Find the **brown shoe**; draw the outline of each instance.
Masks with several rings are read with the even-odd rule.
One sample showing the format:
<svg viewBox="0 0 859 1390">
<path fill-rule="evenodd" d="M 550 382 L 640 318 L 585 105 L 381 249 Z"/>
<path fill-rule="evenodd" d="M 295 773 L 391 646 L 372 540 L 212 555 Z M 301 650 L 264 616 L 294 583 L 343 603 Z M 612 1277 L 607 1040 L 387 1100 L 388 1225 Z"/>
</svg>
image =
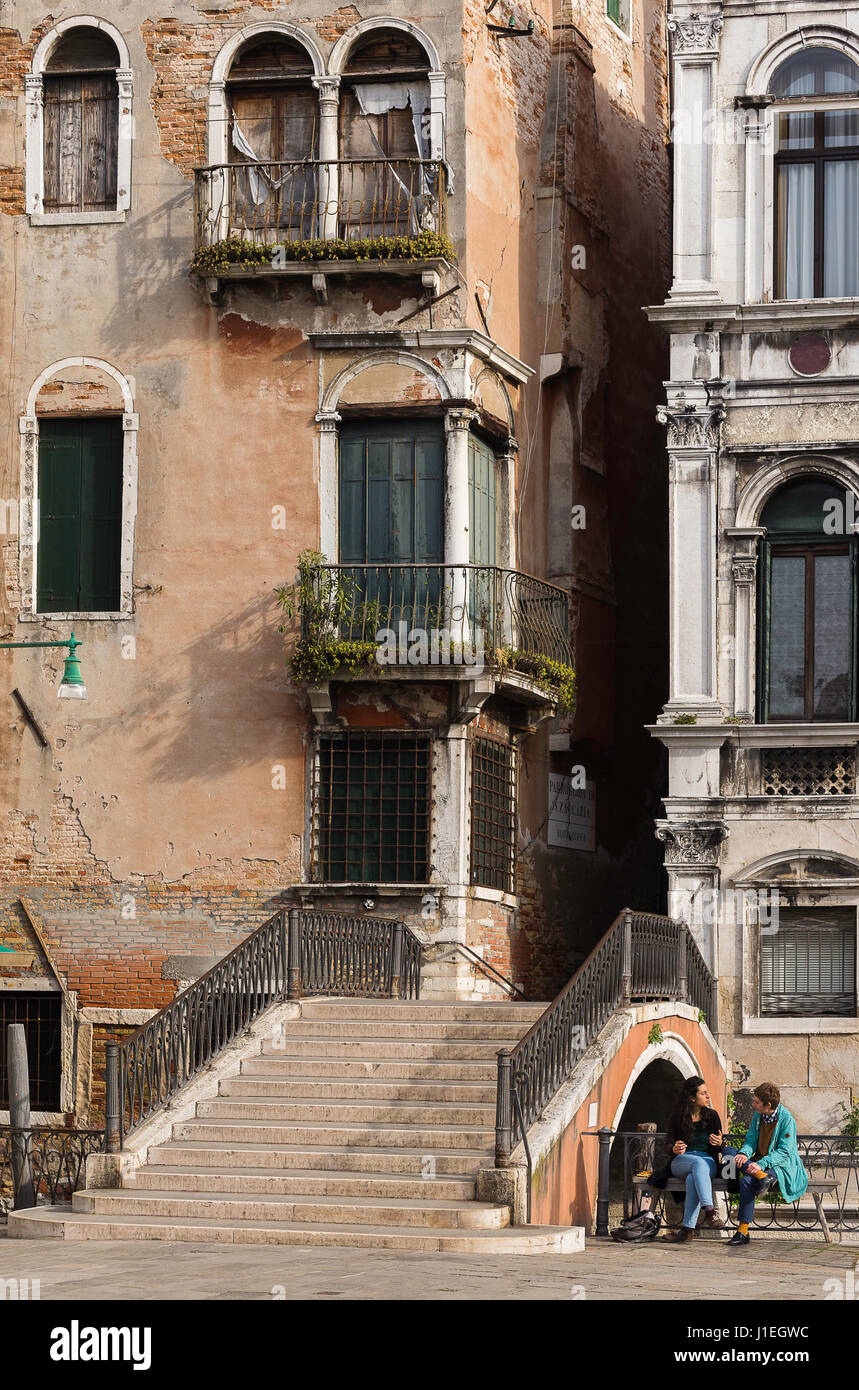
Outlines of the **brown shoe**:
<svg viewBox="0 0 859 1390">
<path fill-rule="evenodd" d="M 670 1231 L 665 1239 L 673 1243 L 684 1243 L 692 1240 L 695 1236 L 695 1230 L 681 1225 L 677 1230 Z"/>
<path fill-rule="evenodd" d="M 725 1223 L 716 1216 L 715 1209 L 704 1214 L 702 1222 L 702 1226 L 708 1229 L 715 1230 L 725 1230 Z"/>
</svg>

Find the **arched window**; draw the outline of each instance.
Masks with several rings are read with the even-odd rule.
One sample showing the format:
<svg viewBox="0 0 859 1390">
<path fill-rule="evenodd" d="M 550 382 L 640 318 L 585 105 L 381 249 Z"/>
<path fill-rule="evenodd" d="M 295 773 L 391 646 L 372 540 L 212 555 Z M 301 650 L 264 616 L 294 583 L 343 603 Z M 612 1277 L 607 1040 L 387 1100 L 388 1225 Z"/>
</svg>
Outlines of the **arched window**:
<svg viewBox="0 0 859 1390">
<path fill-rule="evenodd" d="M 312 83 L 313 63 L 308 51 L 295 41 L 275 35 L 264 35 L 248 42 L 238 53 L 227 76 L 230 165 L 244 166 L 231 174 L 230 219 L 233 231 L 255 240 L 297 240 L 318 235 L 317 211 L 318 99 Z"/>
<path fill-rule="evenodd" d="M 828 47 L 810 47 L 792 55 L 775 70 L 769 92 L 778 102 L 776 162 L 776 295 L 783 299 L 837 298 L 859 296 L 859 67 L 850 57 Z"/>
<path fill-rule="evenodd" d="M 43 75 L 44 125 L 44 212 L 62 213 L 110 211 L 117 209 L 118 101 L 117 71 L 121 61 L 113 40 L 100 30 L 80 26 L 65 33 L 52 50 Z"/>
<path fill-rule="evenodd" d="M 413 35 L 394 29 L 379 28 L 368 31 L 351 49 L 342 74 L 342 91 L 340 107 L 341 215 L 340 235 L 351 237 L 416 234 L 432 221 L 438 173 L 430 170 L 430 110 L 429 57 Z"/>
<path fill-rule="evenodd" d="M 765 506 L 760 523 L 765 528 L 760 579 L 759 721 L 764 722 L 836 722 L 856 719 L 855 642 L 856 606 L 856 540 L 849 523 L 855 512 L 842 486 L 821 477 L 799 477 L 782 486 Z"/>
</svg>

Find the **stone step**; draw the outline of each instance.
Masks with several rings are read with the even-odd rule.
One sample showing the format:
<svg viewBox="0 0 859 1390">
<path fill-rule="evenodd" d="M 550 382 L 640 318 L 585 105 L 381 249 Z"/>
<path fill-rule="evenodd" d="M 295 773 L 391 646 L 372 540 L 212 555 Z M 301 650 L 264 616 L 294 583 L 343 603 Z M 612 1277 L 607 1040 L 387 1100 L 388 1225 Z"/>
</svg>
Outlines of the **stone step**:
<svg viewBox="0 0 859 1390">
<path fill-rule="evenodd" d="M 301 1056 L 289 1057 L 270 1055 L 247 1058 L 241 1064 L 241 1077 L 281 1077 L 293 1080 L 310 1077 L 331 1080 L 367 1079 L 378 1080 L 442 1082 L 446 1081 L 490 1083 L 494 1089 L 497 1070 L 494 1055 L 492 1061 L 445 1061 L 430 1057 L 415 1060 L 370 1058 L 365 1060 L 344 1060 L 340 1057 L 307 1057 L 302 1050 Z"/>
<path fill-rule="evenodd" d="M 379 1199 L 375 1196 L 354 1197 L 344 1200 L 337 1196 L 260 1195 L 212 1193 L 138 1192 L 127 1189 L 95 1189 L 75 1192 L 71 1209 L 79 1213 L 130 1216 L 155 1216 L 164 1219 L 195 1217 L 215 1222 L 253 1221 L 265 1223 L 298 1222 L 311 1224 L 393 1226 L 454 1229 L 496 1229 L 510 1225 L 510 1208 L 504 1205 L 475 1201 Z"/>
<path fill-rule="evenodd" d="M 397 1176 L 381 1171 L 358 1173 L 321 1172 L 310 1168 L 297 1168 L 287 1172 L 273 1172 L 267 1168 L 215 1167 L 204 1168 L 199 1162 L 196 1169 L 159 1164 L 140 1168 L 124 1185 L 123 1190 L 181 1193 L 229 1193 L 244 1194 L 392 1198 L 406 1200 L 473 1201 L 476 1191 L 475 1180 L 462 1176 L 437 1176 L 433 1178 L 410 1175 Z"/>
<path fill-rule="evenodd" d="M 219 1096 L 237 1098 L 256 1098 L 305 1099 L 323 1103 L 327 1101 L 396 1101 L 448 1103 L 471 1103 L 495 1106 L 496 1085 L 479 1082 L 448 1081 L 432 1083 L 406 1079 L 392 1080 L 349 1080 L 314 1077 L 296 1080 L 279 1077 L 257 1077 L 244 1075 L 222 1080 L 219 1087 Z"/>
<path fill-rule="evenodd" d="M 336 1058 L 345 1062 L 356 1060 L 378 1060 L 389 1061 L 401 1059 L 408 1061 L 435 1060 L 447 1062 L 470 1061 L 495 1062 L 502 1044 L 491 1041 L 473 1042 L 438 1039 L 428 1039 L 404 1041 L 393 1038 L 372 1040 L 343 1038 L 337 1039 L 294 1037 L 291 1025 L 277 1041 L 267 1040 L 262 1045 L 262 1057 L 291 1058 Z"/>
<path fill-rule="evenodd" d="M 372 1020 L 502 1022 L 525 1023 L 529 1028 L 549 1005 L 542 1003 L 508 1003 L 500 1001 L 470 1003 L 413 1001 L 364 1001 L 339 999 L 302 999 L 301 1004 L 301 1018 L 371 1021 Z"/>
<path fill-rule="evenodd" d="M 196 1118 L 211 1118 L 219 1120 L 278 1121 L 316 1125 L 331 1123 L 335 1125 L 391 1123 L 401 1125 L 416 1125 L 424 1129 L 430 1126 L 481 1126 L 489 1129 L 494 1126 L 495 1104 L 459 1106 L 429 1102 L 413 1104 L 406 1100 L 362 1104 L 346 1100 L 313 1103 L 305 1100 L 292 1102 L 272 1096 L 252 1099 L 219 1097 L 197 1103 Z"/>
<path fill-rule="evenodd" d="M 303 1015 L 299 1018 L 289 1021 L 283 1025 L 283 1037 L 288 1038 L 307 1038 L 357 1040 L 395 1039 L 401 1042 L 442 1040 L 488 1042 L 496 1042 L 498 1047 L 511 1046 L 528 1031 L 529 1024 L 485 1021 L 401 1021 L 390 1018 L 365 1021 L 360 1019 L 308 1018 Z"/>
<path fill-rule="evenodd" d="M 225 1165 L 235 1169 L 259 1170 L 273 1173 L 312 1170 L 318 1173 L 369 1173 L 383 1169 L 389 1175 L 471 1177 L 473 1181 L 479 1169 L 487 1163 L 487 1156 L 483 1151 L 449 1149 L 442 1153 L 406 1148 L 338 1149 L 322 1146 L 279 1145 L 259 1146 L 251 1142 L 235 1143 L 189 1141 L 166 1143 L 148 1151 L 148 1166 L 173 1165 L 197 1171 Z"/>
<path fill-rule="evenodd" d="M 327 1124 L 316 1127 L 283 1121 L 265 1123 L 245 1120 L 232 1122 L 204 1117 L 174 1124 L 172 1137 L 176 1140 L 213 1140 L 224 1143 L 247 1142 L 258 1145 L 279 1144 L 322 1146 L 329 1148 L 368 1147 L 403 1147 L 420 1150 L 428 1154 L 449 1149 L 471 1149 L 487 1154 L 494 1149 L 494 1129 L 474 1126 L 455 1126 L 421 1129 L 412 1124 L 344 1125 Z"/>
<path fill-rule="evenodd" d="M 480 1254 L 554 1254 L 581 1253 L 585 1247 L 582 1227 L 550 1227 L 528 1226 L 469 1231 L 437 1229 L 423 1232 L 407 1228 L 294 1223 L 271 1225 L 255 1221 L 214 1224 L 206 1218 L 172 1218 L 117 1216 L 74 1212 L 62 1207 L 45 1207 L 10 1213 L 8 1234 L 11 1238 L 120 1239 L 152 1239 L 217 1242 L 227 1244 L 277 1244 L 310 1246 L 357 1247 L 411 1251 Z"/>
</svg>

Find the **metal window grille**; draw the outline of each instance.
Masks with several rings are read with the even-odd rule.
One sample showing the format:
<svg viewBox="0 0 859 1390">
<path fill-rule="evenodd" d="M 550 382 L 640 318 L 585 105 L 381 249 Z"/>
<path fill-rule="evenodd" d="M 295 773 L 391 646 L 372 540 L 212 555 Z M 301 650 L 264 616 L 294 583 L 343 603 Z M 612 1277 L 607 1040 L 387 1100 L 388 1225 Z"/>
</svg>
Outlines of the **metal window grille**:
<svg viewBox="0 0 859 1390">
<path fill-rule="evenodd" d="M 428 880 L 431 809 L 431 735 L 372 730 L 319 735 L 314 802 L 314 877 L 323 882 L 379 882 L 422 883 Z"/>
<path fill-rule="evenodd" d="M 473 884 L 509 892 L 514 892 L 515 842 L 515 769 L 513 747 L 498 740 L 479 737 L 474 739 L 472 749 L 471 819 L 471 880 Z"/>
<path fill-rule="evenodd" d="M 7 1034 L 8 1024 L 24 1024 L 28 1056 L 31 1106 L 33 1110 L 57 1112 L 60 1108 L 61 1036 L 61 996 L 53 993 L 25 993 L 14 991 L 0 992 L 0 1104 L 8 1109 Z"/>
<path fill-rule="evenodd" d="M 777 932 L 761 935 L 761 1014 L 765 1016 L 854 1016 L 856 1009 L 856 909 L 780 909 Z"/>
<path fill-rule="evenodd" d="M 762 793 L 771 796 L 796 795 L 852 795 L 856 788 L 856 751 L 850 747 L 780 748 L 762 750 Z"/>
</svg>

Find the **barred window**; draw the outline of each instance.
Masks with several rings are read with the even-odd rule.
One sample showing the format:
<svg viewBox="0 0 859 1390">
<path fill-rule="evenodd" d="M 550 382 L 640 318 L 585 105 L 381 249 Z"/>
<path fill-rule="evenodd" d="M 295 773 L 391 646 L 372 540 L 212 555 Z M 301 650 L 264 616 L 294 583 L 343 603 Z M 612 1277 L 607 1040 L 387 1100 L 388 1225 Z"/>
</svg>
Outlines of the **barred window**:
<svg viewBox="0 0 859 1390">
<path fill-rule="evenodd" d="M 372 730 L 325 734 L 319 737 L 314 804 L 314 877 L 323 882 L 381 882 L 418 883 L 428 881 L 431 808 L 431 735 Z"/>
<path fill-rule="evenodd" d="M 509 892 L 514 892 L 515 803 L 514 754 L 511 746 L 496 739 L 474 738 L 472 749 L 471 815 L 471 880 L 473 884 Z"/>
<path fill-rule="evenodd" d="M 813 1016 L 854 1016 L 856 1011 L 856 912 L 854 908 L 813 910 L 797 908 L 779 910 L 777 931 L 761 934 L 761 1015 L 766 1016 L 808 1017 Z"/>
<path fill-rule="evenodd" d="M 8 1104 L 8 1075 L 7 1064 L 8 1026 L 15 1023 L 24 1025 L 28 1058 L 31 1109 L 41 1111 L 57 1112 L 60 1108 L 61 1045 L 60 1041 L 61 999 L 59 993 L 37 992 L 29 993 L 7 990 L 0 992 L 0 1103 Z"/>
</svg>

